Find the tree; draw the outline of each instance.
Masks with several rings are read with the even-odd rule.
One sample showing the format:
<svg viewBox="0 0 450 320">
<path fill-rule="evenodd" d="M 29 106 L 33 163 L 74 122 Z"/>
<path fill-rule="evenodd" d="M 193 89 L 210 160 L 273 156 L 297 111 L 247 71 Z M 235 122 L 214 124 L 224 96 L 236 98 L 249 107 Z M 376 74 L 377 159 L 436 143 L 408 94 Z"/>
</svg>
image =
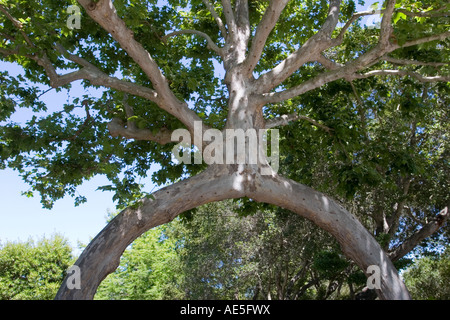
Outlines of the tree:
<svg viewBox="0 0 450 320">
<path fill-rule="evenodd" d="M 449 287 L 448 287 L 450 272 L 449 248 L 441 255 L 436 257 L 428 256 L 417 260 L 414 265 L 407 269 L 403 275 L 413 298 L 415 299 L 428 300 L 448 300 L 450 297 Z"/>
<path fill-rule="evenodd" d="M 79 0 L 82 9 L 82 29 L 71 29 L 65 21 L 60 2 L 29 3 L 25 1 L 0 2 L 2 43 L 0 50 L 4 60 L 17 62 L 25 68 L 25 77 L 14 77 L 2 72 L 2 117 L 7 120 L 14 111 L 18 100 L 21 106 L 44 112 L 46 108 L 39 100 L 40 90 L 36 87 L 24 85 L 25 79 L 57 88 L 68 88 L 72 82 L 82 80 L 85 86 L 107 87 L 102 99 L 85 98 L 81 103 L 85 110 L 81 115 L 73 110 L 80 105 L 80 100 L 69 101 L 60 112 L 52 112 L 44 118 L 32 117 L 25 127 L 7 123 L 2 129 L 1 157 L 4 164 L 17 169 L 41 196 L 45 207 L 66 194 L 76 195 L 76 186 L 96 174 L 105 174 L 113 184 L 102 188 L 115 191 L 121 205 L 133 204 L 122 211 L 87 247 L 76 263 L 82 270 L 83 290 L 70 290 L 63 285 L 57 295 L 57 299 L 92 298 L 100 282 L 118 266 L 121 254 L 132 241 L 149 229 L 173 220 L 177 215 L 206 203 L 234 198 L 245 198 L 278 206 L 307 218 L 336 238 L 345 254 L 365 272 L 373 264 L 381 269 L 381 287 L 376 291 L 382 299 L 408 299 L 409 295 L 390 259 L 364 226 L 346 209 L 326 195 L 277 172 L 275 147 L 267 158 L 264 143 L 255 143 L 251 133 L 286 125 L 292 121 L 306 121 L 327 132 L 333 129 L 302 113 L 302 97 L 319 95 L 322 89 L 332 90 L 334 84 L 344 81 L 356 87 L 362 81 L 376 77 L 399 77 L 430 84 L 433 88 L 440 82 L 448 82 L 448 52 L 446 22 L 449 5 L 444 1 L 434 0 L 424 5 L 406 0 L 387 0 L 380 11 L 356 12 L 354 1 L 331 0 L 327 2 L 223 0 L 219 3 L 212 1 L 133 1 Z M 192 138 L 190 150 L 198 150 L 193 161 L 178 163 L 172 159 L 173 136 L 180 139 L 178 128 L 186 129 Z M 159 183 L 176 182 L 150 195 L 140 189 L 138 178 L 146 176 L 152 162 L 160 163 L 162 169 L 152 177 Z M 225 150 L 214 148 L 228 129 L 248 133 L 243 150 L 255 152 L 244 155 L 230 144 Z M 358 18 L 382 13 L 379 28 L 368 30 L 365 38 L 359 37 Z M 220 62 L 225 72 L 222 79 L 214 71 L 216 62 Z M 442 213 L 434 227 L 440 227 L 448 217 L 444 207 Z M 357 98 L 370 103 L 370 94 L 358 94 Z M 372 116 L 369 110 L 362 108 L 361 118 Z M 428 48 L 440 55 L 426 55 Z M 77 203 L 86 199 L 78 196 Z"/>
<path fill-rule="evenodd" d="M 8 242 L 0 246 L 0 300 L 53 300 L 66 275 L 66 271 L 74 261 L 72 254 L 72 249 L 68 244 L 66 240 L 58 235 L 56 235 L 48 239 L 44 238 L 37 241 L 36 243 L 31 239 L 26 242 Z"/>
<path fill-rule="evenodd" d="M 168 236 L 181 241 L 181 248 L 178 252 L 181 278 L 179 285 L 185 293 L 184 298 L 197 300 L 206 299 L 271 299 L 286 300 L 309 299 L 328 299 L 334 291 L 343 287 L 352 278 L 365 275 L 344 259 L 336 242 L 328 234 L 301 217 L 280 209 L 267 208 L 250 215 L 244 215 L 243 203 L 224 202 L 212 203 L 201 207 L 191 216 L 175 223 L 174 231 Z"/>
</svg>

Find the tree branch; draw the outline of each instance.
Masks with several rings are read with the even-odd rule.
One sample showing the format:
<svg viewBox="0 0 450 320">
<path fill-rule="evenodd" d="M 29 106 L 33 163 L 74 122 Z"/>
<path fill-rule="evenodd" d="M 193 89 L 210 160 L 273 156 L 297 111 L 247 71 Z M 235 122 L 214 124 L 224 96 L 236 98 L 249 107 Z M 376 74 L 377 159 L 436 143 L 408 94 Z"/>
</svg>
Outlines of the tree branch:
<svg viewBox="0 0 450 320">
<path fill-rule="evenodd" d="M 318 54 L 315 59 L 315 60 L 329 70 L 336 70 L 343 67 L 343 65 L 335 62 L 330 59 L 326 57 L 322 54 Z"/>
<path fill-rule="evenodd" d="M 348 29 L 355 21 L 361 17 L 371 15 L 379 14 L 383 11 L 379 10 L 372 10 L 370 11 L 358 12 L 354 14 L 353 15 L 346 23 L 342 29 L 337 37 L 333 39 L 333 46 L 337 46 L 341 44 L 343 40 L 344 36 Z"/>
<path fill-rule="evenodd" d="M 97 3 L 90 0 L 78 0 L 92 19 L 102 26 L 120 45 L 141 68 L 151 81 L 155 91 L 157 92 L 160 100 L 159 107 L 173 115 L 178 119 L 193 133 L 195 121 L 202 121 L 194 111 L 189 109 L 187 103 L 179 100 L 171 90 L 167 80 L 147 50 L 138 42 L 134 39 L 132 31 L 127 27 L 125 23 L 117 14 L 117 12 L 111 0 L 99 0 Z"/>
<path fill-rule="evenodd" d="M 266 104 L 269 103 L 278 103 L 295 97 L 320 87 L 327 83 L 343 78 L 345 74 L 340 70 L 331 70 L 333 71 L 326 72 L 306 81 L 299 85 L 289 89 L 279 92 L 263 93 L 260 98 L 262 103 Z"/>
<path fill-rule="evenodd" d="M 129 121 L 127 127 L 120 118 L 116 118 L 108 123 L 108 129 L 110 133 L 113 137 L 121 136 L 125 138 L 130 139 L 149 141 L 153 141 L 162 145 L 164 145 L 172 142 L 171 138 L 172 132 L 166 129 L 160 129 L 157 133 L 153 133 L 150 129 L 138 129 L 135 125 L 131 125 Z"/>
<path fill-rule="evenodd" d="M 386 7 L 383 11 L 383 15 L 380 28 L 380 35 L 379 44 L 385 46 L 389 45 L 389 39 L 391 36 L 393 32 L 393 28 L 392 23 L 391 23 L 395 7 L 396 0 L 387 0 Z"/>
<path fill-rule="evenodd" d="M 392 49 L 391 51 L 401 48 L 403 48 L 417 45 L 433 41 L 441 40 L 441 41 L 446 39 L 446 38 L 450 37 L 450 32 L 446 32 L 438 34 L 437 34 L 417 39 L 405 42 L 405 43 L 401 45 L 397 44 L 391 44 Z"/>
<path fill-rule="evenodd" d="M 228 172 L 222 167 L 210 167 L 198 175 L 180 181 L 157 191 L 139 201 L 136 206 L 131 206 L 119 213 L 90 243 L 76 261 L 75 265 L 82 269 L 81 280 L 83 286 L 81 290 L 70 290 L 66 283 L 71 280 L 69 275 L 65 278 L 55 298 L 57 300 L 65 299 L 70 300 L 84 300 L 93 298 L 101 281 L 118 266 L 124 250 L 138 237 L 147 230 L 162 224 L 168 223 L 181 213 L 209 202 L 219 201 L 227 199 L 240 197 L 242 192 L 236 189 L 233 184 L 239 177 Z"/>
<path fill-rule="evenodd" d="M 334 40 L 333 47 L 341 44 L 344 36 L 349 27 L 358 19 L 364 16 L 379 14 L 384 14 L 386 10 L 371 10 L 369 11 L 357 12 L 349 19 L 341 30 L 338 36 Z M 412 12 L 405 9 L 397 9 L 393 12 L 400 12 L 408 16 L 413 17 L 444 17 L 450 14 L 447 12 L 440 12 L 446 9 L 446 6 L 436 10 L 424 12 Z"/>
<path fill-rule="evenodd" d="M 220 1 L 222 2 L 223 11 L 226 21 L 228 28 L 228 35 L 231 35 L 233 38 L 236 34 L 236 23 L 231 4 L 230 0 L 224 0 Z"/>
<path fill-rule="evenodd" d="M 32 47 L 36 47 L 35 46 L 32 42 L 28 36 L 23 30 L 23 25 L 20 21 L 13 17 L 5 7 L 1 4 L 0 5 L 0 11 L 6 15 L 6 16 L 13 24 L 19 31 L 22 35 L 27 43 Z"/>
<path fill-rule="evenodd" d="M 236 25 L 245 36 L 248 39 L 250 36 L 250 26 L 249 13 L 248 0 L 235 0 L 235 15 Z"/>
<path fill-rule="evenodd" d="M 283 10 L 289 1 L 290 0 L 284 0 L 276 1 L 272 0 L 267 8 L 261 21 L 258 25 L 256 30 L 255 35 L 252 40 L 252 44 L 247 58 L 244 63 L 244 70 L 246 70 L 247 74 L 251 75 L 259 60 L 261 56 L 265 46 L 268 37 L 275 26 Z"/>
<path fill-rule="evenodd" d="M 271 119 L 266 121 L 266 125 L 265 127 L 266 129 L 270 129 L 275 127 L 287 125 L 289 124 L 289 122 L 300 120 L 304 120 L 312 124 L 317 127 L 322 129 L 328 133 L 331 134 L 332 131 L 334 131 L 333 129 L 326 126 L 309 117 L 301 115 L 295 114 L 291 114 L 289 115 L 283 115 L 277 118 Z"/>
<path fill-rule="evenodd" d="M 313 36 L 309 39 L 299 48 L 274 68 L 260 77 L 255 83 L 255 87 L 259 93 L 268 92 L 280 84 L 290 76 L 304 64 L 308 62 L 314 61 L 317 56 L 332 45 L 331 35 L 338 22 L 341 0 L 331 0 L 330 2 L 328 17 L 320 30 Z"/>
<path fill-rule="evenodd" d="M 135 121 L 131 120 L 134 116 L 134 109 L 129 105 L 128 100 L 128 96 L 129 95 L 125 94 L 124 95 L 122 102 L 125 112 L 127 119 L 127 127 L 133 130 L 135 130 L 137 129 Z"/>
<path fill-rule="evenodd" d="M 15 37 L 12 36 L 4 33 L 0 32 L 0 36 L 4 39 L 14 42 L 12 41 L 16 41 Z"/>
<path fill-rule="evenodd" d="M 156 92 L 148 88 L 111 77 L 101 71 L 89 62 L 82 58 L 68 53 L 61 45 L 57 45 L 56 49 L 66 56 L 66 58 L 83 66 L 82 69 L 63 75 L 58 75 L 53 65 L 45 54 L 41 57 L 34 55 L 28 55 L 29 58 L 34 60 L 43 67 L 50 81 L 51 86 L 55 88 L 63 86 L 77 80 L 87 80 L 96 85 L 100 85 L 145 98 L 155 102 L 159 102 Z M 166 129 L 161 129 L 158 133 L 154 134 L 151 130 L 145 129 L 137 129 L 134 122 L 128 121 L 126 128 L 121 119 L 115 118 L 107 125 L 112 137 L 121 136 L 129 139 L 153 141 L 163 145 L 171 142 L 171 132 Z M 124 104 L 128 118 L 133 116 L 131 108 L 124 98 Z M 5 54 L 17 54 L 19 49 L 7 51 L 0 48 L 0 53 Z M 87 109 L 88 120 L 90 116 Z"/>
<path fill-rule="evenodd" d="M 42 57 L 35 55 L 28 57 L 36 62 L 43 67 L 50 81 L 50 85 L 54 88 L 63 86 L 77 80 L 86 80 L 95 85 L 107 87 L 113 89 L 138 96 L 149 100 L 159 104 L 160 100 L 158 95 L 154 90 L 137 84 L 125 81 L 108 75 L 86 60 L 78 56 L 68 53 L 61 45 L 57 44 L 55 48 L 68 59 L 82 66 L 84 68 L 64 75 L 58 75 L 51 61 L 43 53 Z"/>
<path fill-rule="evenodd" d="M 207 48 L 213 51 L 222 57 L 223 55 L 223 51 L 220 47 L 216 45 L 212 39 L 211 40 L 210 36 L 203 32 L 195 30 L 179 30 L 181 31 L 176 31 L 168 34 L 162 37 L 162 40 L 166 42 L 169 37 L 186 34 L 192 34 L 197 35 L 206 39 L 207 43 Z"/>
<path fill-rule="evenodd" d="M 425 17 L 429 18 L 438 17 L 446 17 L 450 15 L 449 12 L 441 12 L 447 9 L 447 7 L 442 7 L 439 9 L 434 10 L 430 11 L 420 12 L 415 12 L 409 11 L 405 9 L 397 9 L 396 12 L 400 12 L 410 17 Z"/>
<path fill-rule="evenodd" d="M 212 5 L 209 0 L 202 0 L 202 1 L 210 12 L 213 17 L 215 20 L 221 32 L 224 39 L 228 38 L 227 37 L 227 31 L 223 22 Z"/>
<path fill-rule="evenodd" d="M 450 81 L 450 77 L 446 76 L 435 76 L 431 77 L 423 76 L 416 72 L 407 71 L 403 70 L 373 70 L 363 74 L 354 74 L 349 77 L 352 79 L 362 79 L 374 76 L 386 75 L 389 76 L 409 76 L 414 78 L 422 82 L 433 82 L 446 81 L 444 82 Z"/>
<path fill-rule="evenodd" d="M 342 0 L 330 0 L 330 3 L 328 12 L 328 16 L 319 32 L 320 36 L 324 36 L 328 39 L 331 39 L 331 36 L 337 25 L 339 21 L 339 18 L 340 8 Z"/>
<path fill-rule="evenodd" d="M 397 261 L 408 253 L 423 240 L 430 236 L 435 232 L 442 226 L 443 226 L 448 219 L 450 214 L 448 207 L 444 207 L 433 221 L 425 225 L 417 232 L 404 241 L 401 245 L 388 254 L 392 261 Z"/>
<path fill-rule="evenodd" d="M 336 238 L 347 257 L 354 260 L 357 265 L 366 273 L 369 265 L 377 265 L 381 272 L 381 289 L 376 291 L 381 299 L 391 299 L 395 300 L 410 299 L 409 294 L 404 284 L 399 277 L 397 271 L 388 257 L 378 243 L 361 223 L 345 209 L 325 195 L 313 190 L 306 186 L 273 173 L 272 175 L 258 176 L 252 179 L 255 188 L 250 188 L 246 195 L 256 201 L 272 204 L 292 211 L 313 222 Z"/>
<path fill-rule="evenodd" d="M 407 71 L 391 70 L 379 70 L 371 71 L 365 74 L 361 75 L 355 73 L 379 61 L 388 53 L 400 48 L 406 47 L 438 40 L 443 40 L 450 36 L 450 32 L 433 35 L 409 41 L 402 45 L 396 44 L 389 42 L 390 27 L 385 24 L 384 28 L 385 32 L 380 34 L 380 41 L 374 48 L 354 60 L 339 68 L 334 68 L 330 71 L 324 73 L 304 82 L 299 85 L 281 92 L 263 93 L 260 98 L 262 103 L 278 103 L 287 100 L 304 93 L 318 88 L 327 83 L 343 78 L 349 81 L 353 79 L 364 78 L 377 75 L 384 75 L 411 76 L 423 82 L 448 81 L 448 77 L 443 76 L 429 77 L 425 77 L 419 74 Z M 315 53 L 314 59 L 324 61 L 324 59 L 320 57 L 320 53 Z M 387 15 L 383 17 L 386 19 Z"/>
<path fill-rule="evenodd" d="M 423 62 L 415 60 L 399 59 L 387 56 L 384 56 L 383 59 L 384 60 L 391 63 L 399 65 L 410 65 L 429 66 L 438 67 L 447 65 L 450 63 L 440 62 Z"/>
</svg>

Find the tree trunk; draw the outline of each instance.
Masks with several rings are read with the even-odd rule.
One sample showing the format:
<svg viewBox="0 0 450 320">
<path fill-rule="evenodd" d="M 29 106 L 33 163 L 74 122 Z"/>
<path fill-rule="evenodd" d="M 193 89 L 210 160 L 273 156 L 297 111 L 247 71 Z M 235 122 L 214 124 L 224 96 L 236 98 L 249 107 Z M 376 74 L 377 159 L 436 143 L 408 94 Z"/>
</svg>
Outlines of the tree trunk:
<svg viewBox="0 0 450 320">
<path fill-rule="evenodd" d="M 92 299 L 101 281 L 119 265 L 120 257 L 128 245 L 143 233 L 151 228 L 170 222 L 180 213 L 206 203 L 245 196 L 260 202 L 270 203 L 290 210 L 310 220 L 332 234 L 341 244 L 343 252 L 357 263 L 364 272 L 371 265 L 377 265 L 381 271 L 381 288 L 376 292 L 381 299 L 410 299 L 409 294 L 391 261 L 375 240 L 354 216 L 326 196 L 308 187 L 281 177 L 274 172 L 272 175 L 261 175 L 254 166 L 242 165 L 222 165 L 210 167 L 203 173 L 155 192 L 152 198 L 143 199 L 139 208 L 127 208 L 111 221 L 86 248 L 76 263 L 81 272 L 81 289 L 70 289 L 66 284 L 66 279 L 57 294 L 56 299 Z"/>
</svg>

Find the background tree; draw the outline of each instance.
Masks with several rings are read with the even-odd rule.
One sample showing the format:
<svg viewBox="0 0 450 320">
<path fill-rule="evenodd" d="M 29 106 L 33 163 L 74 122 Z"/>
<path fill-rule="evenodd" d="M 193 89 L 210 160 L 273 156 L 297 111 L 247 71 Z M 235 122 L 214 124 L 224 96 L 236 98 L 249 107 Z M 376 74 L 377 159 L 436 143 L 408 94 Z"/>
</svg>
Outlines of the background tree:
<svg viewBox="0 0 450 320">
<path fill-rule="evenodd" d="M 437 100 L 436 82 L 448 82 L 447 2 L 438 0 L 423 4 L 407 0 L 383 2 L 379 28 L 369 30 L 358 27 L 358 18 L 375 14 L 374 10 L 356 13 L 354 1 L 331 0 L 327 2 L 223 0 L 219 3 L 211 1 L 139 1 L 133 2 L 80 0 L 84 26 L 79 30 L 69 30 L 60 2 L 31 3 L 24 1 L 0 2 L 1 42 L 0 53 L 4 60 L 18 63 L 25 68 L 25 77 L 14 77 L 2 72 L 2 120 L 8 120 L 17 106 L 30 107 L 34 111 L 48 111 L 43 117 L 33 116 L 23 127 L 10 122 L 2 127 L 0 155 L 4 166 L 15 168 L 41 197 L 44 206 L 51 207 L 53 201 L 67 194 L 76 195 L 76 187 L 96 174 L 105 174 L 113 184 L 102 188 L 116 191 L 115 197 L 123 207 L 134 200 L 135 204 L 123 210 L 88 246 L 77 262 L 83 273 L 84 290 L 68 290 L 63 284 L 57 298 L 92 298 L 101 280 L 118 266 L 121 254 L 132 241 L 149 229 L 173 220 L 178 214 L 206 203 L 232 198 L 246 198 L 278 206 L 307 218 L 336 238 L 345 254 L 363 270 L 374 263 L 382 268 L 382 286 L 378 293 L 381 298 L 401 299 L 410 298 L 393 265 L 381 247 L 357 219 L 330 197 L 292 179 L 279 175 L 264 158 L 258 164 L 226 165 L 196 165 L 174 164 L 171 153 L 171 135 L 174 129 L 185 128 L 194 134 L 195 123 L 202 122 L 204 129 L 264 129 L 287 125 L 290 120 L 305 120 L 319 128 L 336 132 L 338 145 L 345 146 L 354 134 L 326 107 L 318 111 L 331 127 L 306 114 L 300 102 L 325 90 L 339 104 L 339 95 L 329 90 L 345 81 L 356 88 L 369 79 L 391 76 L 430 84 L 429 95 Z M 99 86 L 107 88 L 101 99 L 72 100 L 57 110 L 49 110 L 39 100 L 40 90 L 32 82 L 63 89 L 79 79 L 86 87 Z M 371 166 L 352 162 L 358 142 L 342 154 L 351 159 L 341 166 L 341 187 L 352 195 L 353 184 L 367 183 L 374 186 L 379 178 Z M 161 165 L 161 170 L 153 176 L 154 182 L 165 183 L 188 177 L 146 197 L 138 182 L 140 177 L 145 177 L 153 161 Z M 372 216 L 395 232 L 396 215 L 376 210 Z M 409 158 L 403 154 L 397 167 L 406 168 L 399 190 L 408 188 Z M 440 206 L 441 216 L 430 228 L 439 228 L 448 216 L 444 208 Z M 404 89 L 415 99 L 425 91 L 412 86 Z M 370 105 L 370 92 L 354 94 L 356 99 Z M 359 102 L 361 119 L 371 119 L 372 113 Z M 342 115 L 353 117 L 347 105 L 342 105 Z M 397 211 L 403 212 L 404 206 L 397 197 Z M 220 63 L 223 68 L 222 74 L 213 71 Z M 196 146 L 201 151 L 206 145 L 198 142 Z M 82 197 L 76 197 L 76 203 L 86 200 Z M 311 140 L 316 147 L 320 138 Z M 236 158 L 235 150 L 226 150 Z M 296 135 L 295 142 L 305 137 Z"/>
<path fill-rule="evenodd" d="M 449 300 L 450 296 L 448 283 L 449 283 L 450 270 L 449 249 L 448 249 L 441 255 L 428 256 L 420 259 L 403 274 L 406 283 L 414 299 L 427 300 Z"/>
<path fill-rule="evenodd" d="M 183 239 L 183 249 L 180 256 L 186 299 L 270 299 L 287 300 L 328 298 L 337 288 L 326 290 L 336 285 L 332 282 L 340 278 L 344 281 L 348 280 L 348 274 L 351 268 L 349 263 L 343 256 L 338 245 L 330 236 L 308 221 L 283 210 L 266 209 L 246 216 L 241 204 L 226 203 L 212 204 L 201 207 L 184 225 L 184 234 L 173 233 L 173 237 Z M 339 274 L 348 267 L 347 277 Z"/>
<path fill-rule="evenodd" d="M 31 239 L 25 242 L 8 242 L 0 246 L 0 300 L 53 300 L 64 279 L 67 270 L 74 262 L 74 258 L 72 255 L 72 249 L 66 240 L 59 235 L 55 235 L 50 238 L 42 238 L 36 242 Z"/>
</svg>

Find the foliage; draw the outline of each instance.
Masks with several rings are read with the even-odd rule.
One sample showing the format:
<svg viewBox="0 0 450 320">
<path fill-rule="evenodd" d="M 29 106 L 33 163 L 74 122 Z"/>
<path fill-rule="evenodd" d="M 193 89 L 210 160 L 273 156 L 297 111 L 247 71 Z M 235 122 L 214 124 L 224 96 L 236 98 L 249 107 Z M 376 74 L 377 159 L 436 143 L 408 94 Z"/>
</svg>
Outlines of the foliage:
<svg viewBox="0 0 450 320">
<path fill-rule="evenodd" d="M 419 300 L 450 300 L 450 289 L 448 284 L 450 283 L 450 249 L 447 247 L 446 251 L 441 255 L 437 257 L 430 256 L 424 257 L 416 261 L 414 265 L 407 269 L 403 276 L 413 298 Z"/>
<path fill-rule="evenodd" d="M 117 270 L 103 281 L 98 290 L 95 299 L 102 300 L 148 300 L 177 299 L 181 298 L 183 293 L 180 289 L 178 284 L 183 275 L 178 273 L 178 263 L 179 263 L 177 238 L 167 236 L 175 226 L 171 224 L 152 229 L 144 234 L 139 238 L 126 250 L 121 259 L 121 263 Z"/>
<path fill-rule="evenodd" d="M 110 119 L 118 117 L 126 121 L 125 103 L 133 105 L 134 113 L 132 120 L 141 128 L 147 128 L 155 132 L 164 128 L 170 130 L 182 127 L 179 121 L 149 101 L 137 96 L 126 96 L 123 92 L 106 88 L 100 99 L 91 96 L 69 97 L 65 105 L 45 106 L 40 97 L 48 91 L 50 83 L 41 66 L 30 57 L 43 51 L 58 70 L 72 71 L 78 66 L 57 51 L 54 46 L 59 45 L 92 63 L 108 74 L 121 74 L 124 79 L 152 88 L 148 78 L 119 45 L 82 10 L 82 28 L 70 30 L 65 23 L 69 15 L 63 10 L 76 1 L 55 1 L 33 2 L 16 0 L 4 3 L 9 13 L 23 25 L 20 31 L 5 14 L 0 14 L 1 31 L 3 37 L 1 47 L 5 52 L 18 49 L 18 54 L 3 54 L 1 60 L 20 64 L 24 69 L 24 75 L 12 76 L 6 70 L 1 73 L 1 120 L 5 121 L 0 128 L 0 165 L 14 168 L 32 188 L 28 195 L 39 193 L 44 207 L 51 208 L 54 201 L 68 194 L 75 197 L 77 205 L 87 199 L 77 196 L 76 187 L 97 174 L 105 175 L 112 183 L 101 189 L 116 191 L 115 200 L 122 206 L 141 197 L 143 192 L 139 179 L 147 177 L 152 163 L 159 163 L 160 169 L 152 175 L 153 182 L 159 185 L 175 181 L 181 177 L 199 172 L 204 167 L 176 165 L 171 158 L 171 146 L 162 146 L 152 142 L 130 141 L 109 137 L 106 124 Z M 208 33 L 217 44 L 223 41 L 213 17 L 200 1 L 134 1 L 131 5 L 126 1 L 115 1 L 114 5 L 136 38 L 157 62 L 177 97 L 187 101 L 192 109 L 209 125 L 222 129 L 226 119 L 228 94 L 221 78 L 220 59 L 205 48 L 205 41 L 201 38 L 188 35 L 163 39 L 163 35 L 171 30 L 193 29 Z M 289 3 L 271 35 L 255 72 L 261 74 L 279 63 L 294 49 L 311 37 L 327 16 L 327 2 L 296 1 Z M 268 106 L 265 113 L 268 118 L 287 112 L 298 111 L 325 121 L 335 132 L 335 140 L 357 147 L 351 139 L 360 131 L 362 124 L 356 124 L 355 111 L 341 104 L 348 98 L 335 99 L 333 105 L 319 110 L 311 110 L 309 106 L 322 106 L 322 93 L 329 97 L 338 92 L 351 94 L 348 83 L 338 82 L 283 104 Z M 375 45 L 377 29 L 360 28 L 356 23 L 346 36 L 342 45 L 326 53 L 337 62 L 344 62 Z M 411 18 L 399 13 L 394 20 L 398 41 L 417 38 L 432 31 L 437 33 L 447 25 L 444 18 Z M 349 197 L 361 183 L 377 184 L 380 178 L 372 164 L 368 166 L 342 168 L 341 178 Z M 396 50 L 397 57 L 428 61 L 448 61 L 447 46 L 432 45 Z M 319 65 L 306 64 L 281 85 L 288 89 L 324 70 Z M 250 6 L 250 18 L 253 30 L 267 7 L 267 2 L 251 1 Z M 8 120 L 18 108 L 32 109 L 32 115 L 23 125 Z M 366 103 L 371 104 L 371 80 L 355 84 Z M 343 1 L 340 20 L 347 21 L 355 11 L 355 1 Z M 412 10 L 419 10 L 418 3 L 410 1 L 397 1 L 397 7 Z M 425 11 L 443 7 L 446 1 L 433 1 L 423 6 Z M 436 73 L 433 67 L 410 67 L 404 68 L 424 72 L 431 76 Z M 98 88 L 87 81 L 83 81 L 82 86 Z M 403 166 L 408 166 L 408 159 L 399 158 Z M 69 84 L 62 87 L 71 89 Z M 84 111 L 86 104 L 90 107 Z"/>
<path fill-rule="evenodd" d="M 330 134 L 314 127 L 309 123 L 293 123 L 281 129 L 285 138 L 281 141 L 282 158 L 280 171 L 293 179 L 311 186 L 334 197 L 361 219 L 367 228 L 373 232 L 387 250 L 404 241 L 423 224 L 436 216 L 439 211 L 447 206 L 450 169 L 448 162 L 449 139 L 448 85 L 418 86 L 407 80 L 378 80 L 372 79 L 354 84 L 355 92 L 348 83 L 334 83 L 301 98 L 299 111 L 319 121 L 333 130 Z M 363 104 L 357 101 L 359 95 L 364 96 Z M 449 229 L 444 227 L 440 232 L 447 233 Z M 386 219 L 390 226 L 382 225 Z M 303 137 L 299 142 L 298 135 Z"/>
<path fill-rule="evenodd" d="M 43 238 L 35 242 L 31 239 L 26 242 L 8 242 L 0 246 L 0 300 L 51 300 L 53 299 L 62 282 L 67 270 L 73 263 L 72 249 L 64 238 L 58 235 L 55 235 L 50 238 Z"/>
</svg>

